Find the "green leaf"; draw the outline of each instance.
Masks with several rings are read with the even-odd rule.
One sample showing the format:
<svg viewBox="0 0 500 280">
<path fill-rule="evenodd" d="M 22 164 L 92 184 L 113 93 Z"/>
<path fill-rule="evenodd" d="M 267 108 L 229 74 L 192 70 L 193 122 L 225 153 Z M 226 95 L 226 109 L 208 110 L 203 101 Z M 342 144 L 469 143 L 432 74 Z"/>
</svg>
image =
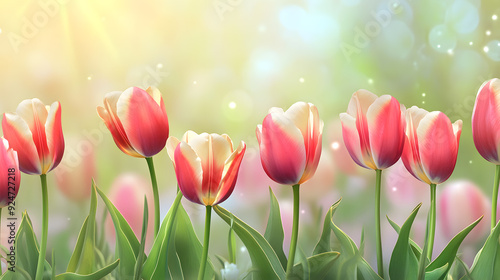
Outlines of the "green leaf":
<svg viewBox="0 0 500 280">
<path fill-rule="evenodd" d="M 145 256 L 144 250 L 146 239 L 148 220 L 148 205 L 146 196 L 145 195 L 144 200 L 143 221 L 141 233 L 141 239 L 139 251 L 139 256 L 138 254 L 137 259 L 134 270 L 134 279 L 137 280 L 141 280 L 142 267 L 144 262 Z"/>
<path fill-rule="evenodd" d="M 176 254 L 175 255 L 174 238 L 175 234 L 172 234 L 175 225 L 173 220 L 177 215 L 178 210 L 182 197 L 182 193 L 179 191 L 170 209 L 162 222 L 160 229 L 151 249 L 148 257 L 143 267 L 142 277 L 149 280 L 156 279 L 172 279 L 169 269 L 176 259 L 178 261 Z M 175 270 L 176 271 L 180 271 L 180 262 Z"/>
<path fill-rule="evenodd" d="M 334 261 L 338 259 L 340 253 L 336 252 L 327 252 L 319 254 L 307 258 L 307 262 L 309 270 L 310 279 L 327 279 L 326 276 L 332 267 Z M 304 266 L 303 263 L 299 263 L 294 266 L 292 272 L 291 279 L 303 279 L 304 272 L 303 270 Z"/>
<path fill-rule="evenodd" d="M 175 249 L 181 265 L 184 279 L 197 279 L 200 266 L 200 263 L 203 250 L 203 246 L 197 237 L 188 215 L 184 208 L 180 204 L 176 218 L 175 245 Z M 216 276 L 210 259 L 208 259 L 208 264 L 205 270 L 204 279 L 212 279 Z M 179 278 L 173 278 L 177 280 Z"/>
<path fill-rule="evenodd" d="M 235 232 L 244 244 L 248 250 L 253 266 L 256 270 L 254 273 L 258 279 L 285 279 L 285 272 L 279 259 L 269 243 L 267 241 L 260 233 L 233 215 L 225 209 L 217 205 L 213 207 L 215 211 L 226 223 L 231 224 L 231 217 L 233 217 L 233 224 Z"/>
<path fill-rule="evenodd" d="M 412 212 L 401 228 L 398 238 L 392 253 L 390 262 L 389 267 L 389 274 L 391 279 L 406 279 L 408 280 L 417 279 L 418 271 L 418 260 L 415 256 L 411 248 L 409 240 L 410 240 L 410 231 L 415 218 L 422 204 L 420 204 L 414 208 Z"/>
<path fill-rule="evenodd" d="M 419 258 L 420 260 L 420 255 L 422 254 L 422 250 L 417 243 L 410 239 L 410 244 L 413 251 L 418 260 Z M 400 232 L 400 227 L 393 221 L 388 217 L 387 218 L 390 224 L 395 230 L 399 235 Z"/>
<path fill-rule="evenodd" d="M 330 224 L 332 219 L 332 217 L 338 205 L 341 201 L 341 199 L 331 206 L 325 216 L 323 228 L 322 233 L 320 239 L 315 247 L 314 252 L 313 250 L 313 255 L 318 255 L 318 254 L 331 251 L 330 241 L 331 237 L 331 232 L 332 232 Z"/>
<path fill-rule="evenodd" d="M 273 249 L 280 261 L 283 269 L 286 269 L 287 263 L 287 259 L 283 249 L 284 232 L 283 229 L 279 204 L 271 188 L 269 188 L 270 198 L 270 209 L 268 221 L 266 229 L 264 236 Z"/>
<path fill-rule="evenodd" d="M 458 250 L 463 240 L 472 229 L 480 222 L 483 217 L 481 217 L 455 236 L 448 244 L 438 257 L 426 267 L 426 272 L 432 271 L 447 265 L 447 267 L 441 277 L 435 279 L 441 280 L 445 278 L 447 273 L 451 266 L 456 256 Z M 480 278 L 483 279 L 488 279 L 486 278 Z"/>
<path fill-rule="evenodd" d="M 100 189 L 96 187 L 96 189 L 101 198 L 104 202 L 111 216 L 115 228 L 116 238 L 116 253 L 120 261 L 117 272 L 119 280 L 126 280 L 133 279 L 136 260 L 139 252 L 140 244 L 132 229 L 125 219 L 112 203 Z"/>
<path fill-rule="evenodd" d="M 17 280 L 30 279 L 35 279 L 39 252 L 39 246 L 28 214 L 25 210 L 22 215 L 22 219 L 15 237 L 15 244 L 10 244 L 8 249 L 10 254 L 10 246 L 15 246 L 14 251 L 16 260 L 14 273 L 10 270 L 6 271 L 0 279 L 4 280 L 13 279 Z M 45 260 L 44 267 L 44 272 L 43 279 L 48 280 L 51 278 L 52 270 L 50 264 Z M 10 267 L 9 262 L 6 267 Z M 15 222 L 17 226 L 17 221 Z"/>
<path fill-rule="evenodd" d="M 92 180 L 91 204 L 90 207 L 89 214 L 85 220 L 78 237 L 77 242 L 66 271 L 84 275 L 89 274 L 96 270 L 95 252 L 96 220 L 97 198 L 95 187 L 96 188 L 94 181 Z"/>
<path fill-rule="evenodd" d="M 330 222 L 330 226 L 338 240 L 340 244 L 340 255 L 338 259 L 334 261 L 327 279 L 351 279 L 378 280 L 382 279 L 376 274 L 360 253 L 354 241 L 339 228 L 334 224 L 333 219 Z M 333 215 L 340 202 L 340 200 L 329 209 L 331 210 Z"/>
<path fill-rule="evenodd" d="M 303 271 L 302 280 L 309 280 L 310 278 L 311 271 L 310 270 L 310 266 L 306 256 L 305 255 L 303 251 L 299 247 L 299 251 L 298 249 L 297 252 L 299 264 L 302 267 Z M 292 269 L 293 271 L 293 268 Z"/>
<path fill-rule="evenodd" d="M 500 260 L 499 251 L 500 223 L 497 223 L 490 234 L 481 250 L 477 254 L 476 256 L 470 272 L 472 279 L 495 279 L 495 274 L 500 272 L 500 266 L 496 264 Z"/>
<path fill-rule="evenodd" d="M 119 262 L 118 258 L 116 261 L 105 267 L 93 273 L 86 275 L 82 275 L 70 272 L 66 272 L 58 275 L 55 278 L 55 280 L 97 280 L 101 279 L 110 273 L 118 266 Z"/>
<path fill-rule="evenodd" d="M 447 263 L 441 267 L 436 268 L 436 269 L 429 271 L 428 270 L 425 274 L 425 280 L 434 280 L 443 279 L 446 277 L 447 273 L 451 266 Z"/>
</svg>

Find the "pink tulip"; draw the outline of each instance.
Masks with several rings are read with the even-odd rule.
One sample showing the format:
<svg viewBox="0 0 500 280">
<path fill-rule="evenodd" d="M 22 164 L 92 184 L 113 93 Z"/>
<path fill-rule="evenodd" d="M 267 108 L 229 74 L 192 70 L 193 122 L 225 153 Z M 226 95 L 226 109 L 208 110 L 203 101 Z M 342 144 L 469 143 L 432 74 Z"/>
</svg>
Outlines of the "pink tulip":
<svg viewBox="0 0 500 280">
<path fill-rule="evenodd" d="M 476 148 L 483 158 L 497 165 L 500 164 L 500 111 L 500 80 L 495 78 L 484 83 L 479 89 L 474 107 L 472 118 L 472 128 L 473 138 Z"/>
<path fill-rule="evenodd" d="M 21 179 L 19 167 L 18 156 L 17 152 L 10 147 L 8 141 L 2 137 L 0 140 L 0 202 L 0 208 L 7 206 L 14 200 L 18 193 Z"/>
<path fill-rule="evenodd" d="M 341 113 L 340 117 L 342 124 L 343 136 L 344 142 L 353 160 L 362 167 L 377 170 L 381 170 L 391 166 L 398 161 L 403 150 L 406 124 L 404 113 L 405 109 L 394 97 L 387 95 L 379 97 L 369 91 L 361 89 L 354 93 L 349 103 L 348 108 L 346 113 Z"/>
<path fill-rule="evenodd" d="M 152 241 L 153 233 L 152 229 L 153 223 L 152 212 L 153 214 L 152 198 L 151 189 L 143 178 L 135 174 L 125 173 L 114 179 L 109 192 L 109 199 L 123 216 L 130 226 L 139 240 L 141 238 L 143 218 L 144 202 L 144 197 L 146 196 L 148 203 L 148 212 L 149 214 L 147 236 L 147 242 L 149 245 Z M 110 216 L 108 215 L 106 223 L 108 239 L 112 241 L 116 239 L 115 238 L 113 222 Z"/>
<path fill-rule="evenodd" d="M 439 202 L 441 228 L 444 235 L 448 240 L 452 238 L 462 230 L 482 216 L 488 216 L 490 207 L 488 200 L 478 187 L 474 183 L 467 181 L 455 181 L 446 184 L 441 192 Z M 481 221 L 470 233 L 465 240 L 470 243 L 480 241 L 483 236 L 489 231 L 489 226 L 487 221 Z"/>
<path fill-rule="evenodd" d="M 402 157 L 403 162 L 408 171 L 416 178 L 428 184 L 440 184 L 450 177 L 454 169 L 456 162 L 463 121 L 459 120 L 452 124 L 448 117 L 443 112 L 435 111 L 430 113 L 423 109 L 414 106 L 407 110 L 407 128 L 406 132 L 407 136 Z"/>
<path fill-rule="evenodd" d="M 58 168 L 54 170 L 57 185 L 62 194 L 69 199 L 75 202 L 83 202 L 89 200 L 91 193 L 91 186 L 92 179 L 96 179 L 95 153 L 93 145 L 85 139 L 80 139 L 73 147 L 77 145 L 82 146 L 86 144 L 86 148 L 85 152 L 79 153 L 75 152 L 75 150 L 67 150 L 66 157 L 64 157 Z"/>
<path fill-rule="evenodd" d="M 237 178 L 238 172 L 246 147 L 243 140 L 235 150 L 232 141 L 227 135 L 210 134 L 206 133 L 198 134 L 192 131 L 188 131 L 184 135 L 181 141 L 174 137 L 170 137 L 167 142 L 167 149 L 169 156 L 173 162 L 178 184 L 180 189 L 185 197 L 191 201 L 203 205 L 210 206 L 218 204 L 226 200 L 231 194 L 234 188 Z"/>
<path fill-rule="evenodd" d="M 270 178 L 278 183 L 289 185 L 302 184 L 311 178 L 314 174 L 318 165 L 321 153 L 322 145 L 322 139 L 323 123 L 319 118 L 318 110 L 312 103 L 298 102 L 294 104 L 285 112 L 280 108 L 271 108 L 268 115 L 264 119 L 262 125 L 258 125 L 256 132 L 260 150 L 261 162 L 265 171 Z"/>
<path fill-rule="evenodd" d="M 116 144 L 125 154 L 136 157 L 152 157 L 161 151 L 164 147 L 169 134 L 169 127 L 168 120 L 162 96 L 158 89 L 151 87 L 145 90 L 135 87 L 131 87 L 122 92 L 112 92 L 105 95 L 104 102 L 104 107 L 97 107 L 98 114 L 103 120 L 110 131 Z"/>
<path fill-rule="evenodd" d="M 45 174 L 58 166 L 62 158 L 64 151 L 64 141 L 61 123 L 61 106 L 59 102 L 54 102 L 50 107 L 45 105 L 37 98 L 22 101 L 18 106 L 15 113 L 4 113 L 2 125 L 4 136 L 9 142 L 11 147 L 18 152 L 20 170 L 25 173 L 38 175 Z"/>
</svg>

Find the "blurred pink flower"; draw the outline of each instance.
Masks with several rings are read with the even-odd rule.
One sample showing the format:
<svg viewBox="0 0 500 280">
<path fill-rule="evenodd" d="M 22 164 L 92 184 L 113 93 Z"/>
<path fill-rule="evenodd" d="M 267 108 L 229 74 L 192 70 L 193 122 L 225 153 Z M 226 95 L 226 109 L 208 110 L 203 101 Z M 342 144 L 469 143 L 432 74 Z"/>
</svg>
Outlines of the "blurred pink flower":
<svg viewBox="0 0 500 280">
<path fill-rule="evenodd" d="M 401 159 L 391 167 L 387 169 L 384 177 L 385 183 L 386 193 L 391 204 L 397 207 L 406 207 L 410 210 L 417 206 L 420 203 L 427 203 L 429 194 L 429 186 L 425 183 L 417 179 L 408 172 L 405 167 Z"/>
<path fill-rule="evenodd" d="M 94 146 L 89 143 L 91 142 L 86 142 L 88 144 L 84 153 L 80 154 L 71 154 L 72 151 L 68 149 L 67 153 L 67 157 L 63 157 L 59 168 L 55 169 L 54 172 L 56 179 L 57 187 L 65 197 L 75 202 L 82 202 L 89 199 L 91 192 L 91 185 L 92 179 L 95 179 L 96 172 L 95 161 L 95 155 Z M 80 139 L 80 143 L 84 143 L 87 140 Z"/>
<path fill-rule="evenodd" d="M 335 166 L 330 151 L 325 151 L 327 152 L 323 152 L 320 158 L 317 169 L 314 176 L 309 180 L 301 186 L 307 188 L 311 191 L 302 192 L 302 198 L 315 204 L 319 202 L 321 198 L 325 198 L 327 196 L 332 198 L 330 202 L 326 203 L 324 206 L 328 209 L 333 203 L 333 191 L 335 179 Z"/>
<path fill-rule="evenodd" d="M 140 240 L 143 220 L 144 196 L 146 196 L 148 201 L 148 210 L 149 214 L 147 236 L 146 241 L 146 245 L 150 245 L 153 240 L 153 229 L 154 215 L 153 198 L 149 184 L 146 180 L 138 175 L 130 173 L 124 173 L 115 178 L 109 191 L 109 199 L 128 222 L 138 239 Z M 115 241 L 115 232 L 113 222 L 109 214 L 107 215 L 106 226 L 108 239 L 111 241 Z"/>
<path fill-rule="evenodd" d="M 487 197 L 481 191 L 477 185 L 469 181 L 452 181 L 443 186 L 440 194 L 439 203 L 439 222 L 438 231 L 440 229 L 445 237 L 449 240 L 481 216 L 485 216 L 481 222 L 472 230 L 464 241 L 467 243 L 473 243 L 482 239 L 489 230 L 488 218 L 490 206 Z"/>
</svg>

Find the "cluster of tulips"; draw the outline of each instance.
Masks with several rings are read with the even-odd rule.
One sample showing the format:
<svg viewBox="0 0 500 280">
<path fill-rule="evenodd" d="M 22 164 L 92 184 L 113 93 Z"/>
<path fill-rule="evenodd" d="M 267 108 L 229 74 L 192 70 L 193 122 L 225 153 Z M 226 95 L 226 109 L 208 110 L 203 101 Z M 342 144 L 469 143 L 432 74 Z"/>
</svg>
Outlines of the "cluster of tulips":
<svg viewBox="0 0 500 280">
<path fill-rule="evenodd" d="M 4 137 L 0 143 L 0 207 L 12 204 L 20 185 L 20 171 L 27 174 L 40 175 L 42 190 L 42 233 L 39 247 L 27 213 L 23 214 L 23 219 L 16 236 L 18 243 L 15 250 L 19 259 L 16 269 L 6 270 L 1 279 L 135 279 L 239 279 L 227 273 L 216 274 L 208 254 L 211 217 L 213 209 L 229 226 L 229 259 L 226 264 L 234 263 L 234 235 L 238 236 L 247 248 L 252 262 L 252 270 L 245 276 L 260 279 L 381 279 L 384 275 L 380 222 L 380 199 L 382 171 L 394 164 L 401 158 L 407 170 L 416 178 L 430 185 L 431 205 L 428 216 L 426 240 L 422 250 L 409 236 L 412 223 L 420 206 L 416 207 L 402 227 L 390 221 L 399 234 L 389 267 L 390 279 L 444 279 L 454 261 L 461 242 L 479 220 L 458 234 L 436 259 L 432 258 L 436 219 L 436 187 L 451 176 L 456 163 L 462 124 L 460 119 L 453 124 L 443 112 L 431 112 L 415 107 L 407 109 L 390 95 L 378 96 L 364 89 L 354 93 L 345 113 L 340 114 L 344 142 L 351 157 L 359 166 L 376 171 L 375 198 L 376 240 L 378 274 L 369 266 L 352 240 L 333 223 L 332 216 L 339 203 L 335 203 L 326 214 L 323 232 L 312 256 L 308 258 L 298 249 L 300 186 L 314 175 L 321 157 L 323 124 L 315 105 L 298 101 L 287 110 L 272 108 L 256 130 L 262 166 L 268 176 L 277 183 L 291 186 L 293 193 L 293 225 L 288 257 L 283 252 L 283 230 L 277 201 L 271 191 L 271 209 L 266 232 L 264 236 L 220 206 L 233 192 L 246 147 L 242 140 L 236 147 L 228 134 L 186 132 L 181 139 L 169 135 L 169 124 L 162 96 L 157 88 L 142 89 L 133 87 L 121 92 L 111 92 L 104 97 L 104 107 L 98 107 L 97 112 L 111 133 L 118 148 L 126 154 L 138 158 L 145 158 L 149 168 L 154 201 L 154 242 L 148 255 L 144 251 L 148 214 L 145 207 L 141 240 L 137 240 L 126 221 L 101 190 L 93 183 L 90 212 L 82 228 L 66 272 L 57 275 L 46 259 L 48 216 L 48 192 L 46 174 L 58 166 L 64 153 L 64 140 L 61 122 L 61 105 L 57 101 L 49 107 L 36 98 L 21 102 L 15 113 L 4 113 L 2 123 Z M 500 80 L 494 79 L 484 83 L 479 90 L 472 118 L 473 138 L 478 151 L 485 159 L 497 165 L 493 196 L 491 223 L 492 232 L 471 269 L 465 268 L 467 279 L 491 279 L 500 274 L 500 266 L 495 265 L 500 230 L 496 224 L 496 209 L 500 172 Z M 174 166 L 178 187 L 177 195 L 168 213 L 161 222 L 159 196 L 153 157 L 165 147 Z M 95 217 L 97 193 L 101 196 L 112 218 L 116 232 L 116 260 L 108 264 L 96 239 Z M 182 197 L 206 207 L 205 232 L 203 246 L 198 240 L 180 202 Z M 333 231 L 340 244 L 340 250 L 334 251 L 329 240 Z M 23 254 L 28 254 L 37 261 L 28 262 Z"/>
</svg>

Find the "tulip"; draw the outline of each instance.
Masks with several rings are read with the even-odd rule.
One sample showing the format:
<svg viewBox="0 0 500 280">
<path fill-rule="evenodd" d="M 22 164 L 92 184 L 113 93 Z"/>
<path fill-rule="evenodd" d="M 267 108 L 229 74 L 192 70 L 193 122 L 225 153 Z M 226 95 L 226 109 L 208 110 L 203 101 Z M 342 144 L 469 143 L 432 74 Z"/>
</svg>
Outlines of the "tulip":
<svg viewBox="0 0 500 280">
<path fill-rule="evenodd" d="M 492 202 L 491 228 L 495 227 L 496 223 L 496 217 L 497 201 L 500 178 L 500 119 L 500 80 L 497 78 L 484 82 L 480 88 L 477 95 L 472 116 L 472 128 L 473 138 L 476 148 L 483 158 L 496 165 L 496 172 L 493 189 Z"/>
<path fill-rule="evenodd" d="M 210 134 L 206 133 L 198 134 L 192 131 L 186 132 L 181 141 L 174 137 L 170 137 L 167 142 L 167 150 L 170 158 L 173 162 L 178 184 L 181 192 L 190 201 L 206 206 L 206 213 L 204 246 L 198 278 L 202 280 L 204 275 L 208 254 L 211 214 L 212 206 L 220 203 L 226 200 L 231 194 L 236 183 L 238 172 L 246 147 L 243 140 L 235 150 L 232 141 L 227 135 Z"/>
<path fill-rule="evenodd" d="M 41 245 L 37 263 L 36 276 L 36 280 L 41 280 L 44 273 L 44 265 L 47 241 L 48 223 L 48 199 L 46 174 L 58 166 L 62 158 L 64 151 L 64 141 L 61 122 L 61 106 L 59 102 L 54 102 L 50 107 L 45 105 L 37 98 L 22 101 L 18 106 L 15 113 L 5 113 L 2 122 L 2 127 L 4 136 L 8 141 L 11 147 L 18 152 L 19 164 L 19 168 L 23 173 L 40 175 L 42 190 L 42 230 Z"/>
<path fill-rule="evenodd" d="M 342 124 L 343 137 L 344 143 L 351 157 L 356 163 L 362 167 L 376 170 L 375 208 L 377 251 L 377 259 L 378 273 L 383 279 L 383 263 L 380 221 L 380 190 L 382 170 L 387 168 L 396 163 L 399 159 L 403 150 L 405 135 L 405 127 L 406 125 L 404 113 L 405 109 L 394 97 L 388 95 L 378 96 L 366 90 L 360 89 L 353 94 L 350 100 L 346 113 L 341 113 L 340 117 Z"/>
<path fill-rule="evenodd" d="M 431 197 L 429 232 L 429 243 L 428 258 L 431 259 L 435 233 L 436 213 L 436 185 L 442 183 L 450 177 L 454 169 L 456 163 L 460 138 L 462 127 L 462 121 L 459 120 L 452 124 L 448 117 L 443 112 L 435 111 L 430 113 L 423 109 L 414 106 L 406 111 L 407 124 L 405 145 L 402 157 L 403 162 L 407 170 L 416 178 L 430 185 Z"/>
<path fill-rule="evenodd" d="M 1 180 L 0 185 L 0 214 L 2 208 L 12 203 L 17 195 L 19 189 L 21 176 L 20 175 L 19 165 L 18 158 L 18 153 L 9 146 L 9 142 L 2 137 L 0 140 L 0 176 Z"/>
<path fill-rule="evenodd" d="M 64 152 L 64 140 L 62 132 L 61 119 L 61 106 L 59 102 L 54 102 L 50 107 L 46 106 L 39 99 L 23 100 L 18 106 L 15 113 L 5 113 L 2 121 L 2 125 L 4 136 L 9 142 L 11 147 L 18 152 L 20 170 L 27 174 L 33 174 L 40 175 L 45 174 L 57 167 L 61 160 Z"/>
<path fill-rule="evenodd" d="M 271 108 L 268 115 L 264 119 L 261 125 L 257 126 L 256 133 L 259 144 L 262 167 L 270 178 L 278 183 L 292 185 L 294 201 L 293 208 L 293 217 L 292 234 L 286 273 L 287 277 L 290 277 L 294 261 L 296 246 L 298 238 L 299 201 L 299 186 L 310 179 L 314 174 L 317 168 L 321 154 L 322 148 L 322 135 L 324 123 L 319 118 L 319 114 L 316 106 L 310 103 L 298 102 L 294 104 L 285 112 L 280 108 Z"/>
<path fill-rule="evenodd" d="M 124 173 L 114 179 L 109 192 L 109 199 L 126 220 L 130 226 L 137 238 L 140 240 L 142 231 L 144 204 L 144 197 L 146 196 L 148 203 L 148 209 L 152 208 L 150 203 L 152 194 L 150 190 L 147 189 L 147 182 L 139 175 L 131 173 Z M 113 223 L 111 219 L 107 219 L 106 223 L 108 238 L 114 241 L 115 236 Z M 153 225 L 149 219 L 148 224 L 147 237 L 146 241 L 149 245 L 153 236 L 150 233 Z"/>
<path fill-rule="evenodd" d="M 488 215 L 489 205 L 487 198 L 476 184 L 468 181 L 455 181 L 447 183 L 440 195 L 439 201 L 440 217 L 440 221 L 442 232 L 446 238 L 451 239 L 459 232 L 482 216 Z M 469 234 L 466 240 L 471 243 L 479 241 L 488 231 L 488 225 L 485 223 L 479 223 Z"/>
<path fill-rule="evenodd" d="M 169 127 L 168 120 L 162 96 L 160 92 L 157 88 L 151 87 L 145 90 L 135 87 L 131 87 L 122 92 L 117 91 L 106 94 L 104 101 L 104 107 L 97 106 L 98 114 L 102 119 L 110 131 L 118 148 L 128 155 L 140 158 L 146 158 L 150 173 L 154 197 L 155 209 L 155 228 L 154 232 L 156 237 L 159 230 L 160 222 L 160 210 L 158 189 L 152 156 L 160 152 L 165 146 L 169 133 Z"/>
<path fill-rule="evenodd" d="M 322 141 L 323 122 L 320 120 L 317 108 L 311 103 L 298 102 L 294 104 L 285 112 L 280 108 L 271 108 L 268 115 L 264 119 L 262 125 L 258 125 L 256 132 L 257 138 L 259 143 L 262 166 L 269 177 L 278 183 L 290 185 L 301 184 L 307 181 L 314 175 L 320 158 L 322 147 Z"/>
</svg>

